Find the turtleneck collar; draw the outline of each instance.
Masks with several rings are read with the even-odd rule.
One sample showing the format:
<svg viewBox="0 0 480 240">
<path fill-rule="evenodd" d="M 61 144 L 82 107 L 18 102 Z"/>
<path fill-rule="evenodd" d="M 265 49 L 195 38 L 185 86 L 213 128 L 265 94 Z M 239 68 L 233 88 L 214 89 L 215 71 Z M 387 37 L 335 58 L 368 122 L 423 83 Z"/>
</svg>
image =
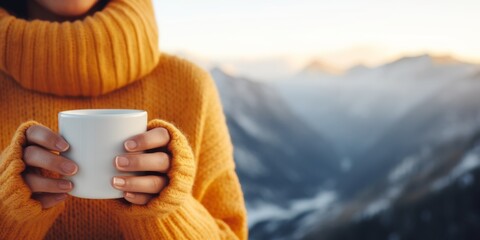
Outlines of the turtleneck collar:
<svg viewBox="0 0 480 240">
<path fill-rule="evenodd" d="M 73 22 L 52 22 L 37 20 L 29 21 L 15 17 L 0 8 L 0 71 L 5 72 L 25 88 L 30 90 L 62 96 L 96 96 L 108 93 L 129 84 L 151 72 L 158 62 L 160 54 L 158 48 L 158 34 L 151 0 L 111 0 L 102 11 L 97 12 L 93 15 Z"/>
</svg>

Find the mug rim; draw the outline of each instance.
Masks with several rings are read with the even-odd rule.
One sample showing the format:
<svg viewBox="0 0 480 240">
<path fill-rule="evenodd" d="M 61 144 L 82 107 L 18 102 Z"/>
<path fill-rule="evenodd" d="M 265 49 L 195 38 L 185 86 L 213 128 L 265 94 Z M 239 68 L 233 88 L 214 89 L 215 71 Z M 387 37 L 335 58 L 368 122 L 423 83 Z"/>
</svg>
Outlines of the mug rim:
<svg viewBox="0 0 480 240">
<path fill-rule="evenodd" d="M 144 110 L 132 109 L 77 109 L 75 110 L 70 110 L 62 111 L 58 113 L 59 117 L 66 117 L 85 118 L 96 117 L 100 118 L 113 117 L 138 117 L 146 115 L 146 111 Z"/>
</svg>

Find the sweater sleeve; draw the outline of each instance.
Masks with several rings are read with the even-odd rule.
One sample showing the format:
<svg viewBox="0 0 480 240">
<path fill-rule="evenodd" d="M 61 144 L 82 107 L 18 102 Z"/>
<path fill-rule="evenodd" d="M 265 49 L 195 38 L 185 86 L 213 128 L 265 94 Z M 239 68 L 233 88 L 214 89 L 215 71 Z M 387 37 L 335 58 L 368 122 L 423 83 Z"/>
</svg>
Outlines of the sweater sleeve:
<svg viewBox="0 0 480 240">
<path fill-rule="evenodd" d="M 171 138 L 168 148 L 172 155 L 171 168 L 168 174 L 170 181 L 166 188 L 162 190 L 159 195 L 144 206 L 116 203 L 120 210 L 122 228 L 126 239 L 196 239 L 200 240 L 229 239 L 247 239 L 247 229 L 246 210 L 240 184 L 236 174 L 233 156 L 233 149 L 218 93 L 209 75 L 205 74 L 208 85 L 202 95 L 206 97 L 202 112 L 203 118 L 200 126 L 200 143 L 194 152 L 184 134 L 173 124 L 160 120 L 154 120 L 149 123 L 149 129 L 157 127 L 164 127 L 169 131 Z"/>
<path fill-rule="evenodd" d="M 39 202 L 31 198 L 31 192 L 28 186 L 24 182 L 21 174 L 25 169 L 25 165 L 22 159 L 23 155 L 23 148 L 27 142 L 25 133 L 28 128 L 33 125 L 39 125 L 32 120 L 21 125 L 16 131 L 10 144 L 2 153 L 0 157 L 0 239 L 43 239 L 57 217 L 65 207 L 63 203 L 49 209 L 44 210 Z"/>
</svg>

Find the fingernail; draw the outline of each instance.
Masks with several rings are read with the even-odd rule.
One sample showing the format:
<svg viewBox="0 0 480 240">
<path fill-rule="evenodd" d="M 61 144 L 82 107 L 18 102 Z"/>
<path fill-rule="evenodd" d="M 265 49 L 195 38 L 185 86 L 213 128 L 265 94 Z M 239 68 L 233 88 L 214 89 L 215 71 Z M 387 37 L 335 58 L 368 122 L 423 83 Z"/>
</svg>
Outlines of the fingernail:
<svg viewBox="0 0 480 240">
<path fill-rule="evenodd" d="M 133 150 L 137 147 L 137 143 L 136 142 L 132 140 L 129 140 L 125 142 L 125 146 L 127 150 Z"/>
<path fill-rule="evenodd" d="M 67 150 L 69 146 L 68 143 L 64 142 L 66 141 L 61 140 L 57 142 L 56 145 L 57 149 L 61 151 L 63 151 Z"/>
<path fill-rule="evenodd" d="M 70 162 L 64 162 L 63 164 L 62 162 L 61 168 L 64 173 L 69 174 L 73 174 L 76 170 L 76 165 Z"/>
<path fill-rule="evenodd" d="M 114 177 L 113 182 L 114 185 L 118 187 L 121 187 L 125 185 L 125 180 L 121 178 Z"/>
<path fill-rule="evenodd" d="M 59 188 L 65 190 L 71 189 L 72 187 L 72 186 L 71 182 L 67 181 L 60 181 L 58 184 Z"/>
<path fill-rule="evenodd" d="M 118 167 L 127 167 L 129 164 L 129 160 L 125 157 L 118 156 L 116 159 L 116 163 Z"/>
<path fill-rule="evenodd" d="M 59 194 L 61 195 L 57 195 L 55 198 L 55 199 L 60 201 L 61 200 L 62 200 L 66 199 L 68 195 L 66 194 Z"/>
<path fill-rule="evenodd" d="M 128 192 L 126 192 L 125 195 L 126 198 L 135 198 L 135 194 Z"/>
</svg>

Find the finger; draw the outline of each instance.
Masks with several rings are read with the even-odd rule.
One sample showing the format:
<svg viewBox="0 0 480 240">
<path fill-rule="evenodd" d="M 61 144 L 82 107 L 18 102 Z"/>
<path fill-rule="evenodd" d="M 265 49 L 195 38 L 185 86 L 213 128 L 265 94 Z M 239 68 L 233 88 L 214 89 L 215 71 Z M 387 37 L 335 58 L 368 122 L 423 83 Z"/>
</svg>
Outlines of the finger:
<svg viewBox="0 0 480 240">
<path fill-rule="evenodd" d="M 68 143 L 61 137 L 48 128 L 40 125 L 33 125 L 27 129 L 26 134 L 27 139 L 29 143 L 38 145 L 51 150 L 63 152 L 67 150 L 69 147 Z"/>
<path fill-rule="evenodd" d="M 150 176 L 146 176 L 124 177 L 114 177 L 112 182 L 114 187 L 120 190 L 127 192 L 149 193 L 154 194 L 158 193 L 166 186 L 167 182 L 166 177 L 160 176 L 156 176 L 152 175 Z"/>
<path fill-rule="evenodd" d="M 156 153 L 136 154 L 124 155 L 116 157 L 115 162 L 117 169 L 121 171 L 151 171 L 165 173 L 167 172 L 170 166 L 170 158 L 168 154 L 163 152 L 154 152 Z"/>
<path fill-rule="evenodd" d="M 74 175 L 78 170 L 78 166 L 72 161 L 62 156 L 53 153 L 40 147 L 32 145 L 25 148 L 24 151 L 23 159 L 26 164 L 30 166 L 36 167 L 48 170 L 65 175 Z"/>
<path fill-rule="evenodd" d="M 63 193 L 44 193 L 40 194 L 37 194 L 31 197 L 34 199 L 40 202 L 44 210 L 52 207 L 65 200 L 68 196 L 67 194 Z"/>
<path fill-rule="evenodd" d="M 30 188 L 32 192 L 36 193 L 40 192 L 51 193 L 65 193 L 70 192 L 73 188 L 73 183 L 67 180 L 63 179 L 56 179 L 46 178 L 38 174 L 34 173 L 26 173 L 24 179 L 25 181 Z"/>
<path fill-rule="evenodd" d="M 154 199 L 154 195 L 150 194 L 143 193 L 139 193 L 125 192 L 124 197 L 128 202 L 139 205 L 144 205 L 148 203 L 153 197 Z"/>
<path fill-rule="evenodd" d="M 131 138 L 124 143 L 125 149 L 130 152 L 141 151 L 162 147 L 166 146 L 170 140 L 170 136 L 168 132 L 165 128 L 155 128 L 146 132 L 135 136 Z"/>
</svg>

